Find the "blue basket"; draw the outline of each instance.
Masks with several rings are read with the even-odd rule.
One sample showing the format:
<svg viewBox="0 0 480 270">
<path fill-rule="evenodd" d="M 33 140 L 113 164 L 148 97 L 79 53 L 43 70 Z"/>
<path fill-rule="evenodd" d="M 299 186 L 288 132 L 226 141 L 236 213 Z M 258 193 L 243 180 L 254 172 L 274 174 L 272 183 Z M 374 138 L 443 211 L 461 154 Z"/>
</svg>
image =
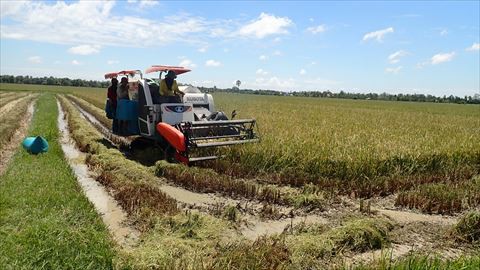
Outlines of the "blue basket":
<svg viewBox="0 0 480 270">
<path fill-rule="evenodd" d="M 43 137 L 39 136 L 35 137 L 28 137 L 23 140 L 22 144 L 25 149 L 30 153 L 34 154 L 38 154 L 43 152 L 47 152 L 49 147 L 47 142 Z"/>
</svg>

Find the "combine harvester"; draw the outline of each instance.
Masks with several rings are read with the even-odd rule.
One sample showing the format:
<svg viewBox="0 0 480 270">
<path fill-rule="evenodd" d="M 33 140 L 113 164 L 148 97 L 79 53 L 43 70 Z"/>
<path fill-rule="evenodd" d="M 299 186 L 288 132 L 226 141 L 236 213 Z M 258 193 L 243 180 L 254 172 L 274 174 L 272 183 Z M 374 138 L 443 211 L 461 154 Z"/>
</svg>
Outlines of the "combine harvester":
<svg viewBox="0 0 480 270">
<path fill-rule="evenodd" d="M 167 158 L 189 165 L 194 162 L 218 159 L 217 155 L 198 156 L 194 157 L 192 153 L 197 149 L 202 149 L 256 142 L 260 141 L 255 131 L 256 119 L 233 120 L 236 114 L 234 110 L 230 119 L 222 112 L 215 110 L 213 98 L 210 94 L 202 93 L 195 87 L 189 86 L 183 87 L 185 94 L 181 103 L 167 103 L 167 97 L 160 96 L 159 85 L 163 72 L 173 71 L 177 75 L 191 71 L 183 67 L 154 65 L 147 69 L 145 73 L 159 72 L 159 81 L 143 77 L 141 70 L 130 70 L 104 74 L 106 79 L 123 75 L 128 77 L 130 101 L 123 101 L 129 108 L 129 129 L 132 135 L 139 135 L 151 145 L 156 145 L 162 148 L 167 154 Z"/>
</svg>

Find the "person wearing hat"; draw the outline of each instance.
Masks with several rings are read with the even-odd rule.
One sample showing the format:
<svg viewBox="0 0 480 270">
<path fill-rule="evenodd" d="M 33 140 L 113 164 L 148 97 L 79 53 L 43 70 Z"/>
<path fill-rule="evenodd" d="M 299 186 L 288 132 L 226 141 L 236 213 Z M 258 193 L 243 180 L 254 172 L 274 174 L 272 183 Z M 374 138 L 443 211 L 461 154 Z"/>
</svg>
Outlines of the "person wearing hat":
<svg viewBox="0 0 480 270">
<path fill-rule="evenodd" d="M 160 95 L 164 97 L 168 97 L 168 102 L 177 103 L 181 102 L 181 99 L 178 97 L 186 95 L 180 90 L 179 89 L 177 83 L 175 79 L 177 77 L 174 71 L 170 70 L 169 70 L 165 76 L 165 78 L 161 80 L 160 85 Z"/>
</svg>

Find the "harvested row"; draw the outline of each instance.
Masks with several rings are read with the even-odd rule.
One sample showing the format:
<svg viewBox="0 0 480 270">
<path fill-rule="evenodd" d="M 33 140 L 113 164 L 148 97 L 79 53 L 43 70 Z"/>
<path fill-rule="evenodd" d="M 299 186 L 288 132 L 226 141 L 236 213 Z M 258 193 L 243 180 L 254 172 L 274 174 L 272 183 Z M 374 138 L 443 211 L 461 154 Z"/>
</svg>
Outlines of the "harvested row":
<svg viewBox="0 0 480 270">
<path fill-rule="evenodd" d="M 148 219 L 153 213 L 165 214 L 173 214 L 177 212 L 177 202 L 162 192 L 151 178 L 151 174 L 145 171 L 144 167 L 132 161 L 124 159 L 123 155 L 116 149 L 109 149 L 103 144 L 104 140 L 102 136 L 86 122 L 69 102 L 63 97 L 58 97 L 66 113 L 68 122 L 72 138 L 74 139 L 81 151 L 88 153 L 87 159 L 87 163 L 98 170 L 100 174 L 98 178 L 100 182 L 108 188 L 112 190 L 113 196 L 120 204 L 125 211 L 140 223 L 140 229 L 145 229 L 144 226 L 148 226 Z"/>
<path fill-rule="evenodd" d="M 10 140 L 16 129 L 17 129 L 22 125 L 21 120 L 27 113 L 28 106 L 37 95 L 31 95 L 25 98 L 24 98 L 17 103 L 9 110 L 4 114 L 0 115 L 0 149 L 2 149 Z"/>
<path fill-rule="evenodd" d="M 425 213 L 451 214 L 474 208 L 480 205 L 480 176 L 476 176 L 467 181 L 451 184 L 437 183 L 421 185 L 412 190 L 399 193 L 396 199 L 395 205 L 418 209 Z"/>
<path fill-rule="evenodd" d="M 2 108 L 6 105 L 12 101 L 19 99 L 27 95 L 29 93 L 19 92 L 14 92 L 5 95 L 1 97 L 0 98 L 0 108 Z"/>
<path fill-rule="evenodd" d="M 77 104 L 84 110 L 93 115 L 102 125 L 111 130 L 112 121 L 106 117 L 105 111 L 97 107 L 93 106 L 89 103 L 83 99 L 77 97 L 73 95 L 68 95 L 67 97 L 71 100 L 75 102 Z"/>
<path fill-rule="evenodd" d="M 6 102 L 3 101 L 3 99 L 8 98 L 11 96 L 13 96 L 17 94 L 19 92 L 12 92 L 0 91 L 0 105 L 2 105 L 6 103 Z"/>
<path fill-rule="evenodd" d="M 412 173 L 407 175 L 399 173 L 404 169 L 400 168 L 409 165 L 393 165 L 396 169 L 392 170 L 392 174 L 383 176 L 370 176 L 362 175 L 358 178 L 352 178 L 332 176 L 313 176 L 307 172 L 297 169 L 290 170 L 286 169 L 280 173 L 259 173 L 260 176 L 251 174 L 257 169 L 243 167 L 239 161 L 220 160 L 207 164 L 206 167 L 212 168 L 216 171 L 221 172 L 225 172 L 229 175 L 236 177 L 259 178 L 266 182 L 296 187 L 300 187 L 309 184 L 315 184 L 319 189 L 330 190 L 334 190 L 343 195 L 354 195 L 355 197 L 368 198 L 376 196 L 387 196 L 400 191 L 408 190 L 414 187 L 429 183 L 457 183 L 467 181 L 473 176 L 480 173 L 480 151 L 474 152 L 457 153 L 450 155 L 439 155 L 435 158 L 425 157 L 431 161 L 423 163 L 421 172 L 412 168 Z M 339 167 L 326 161 L 326 163 L 317 163 L 318 168 L 322 168 L 334 171 Z M 446 164 L 440 160 L 444 159 L 453 160 L 452 164 Z M 393 163 L 409 163 L 410 161 L 403 160 L 398 160 Z M 347 168 L 350 164 L 344 163 L 342 167 Z M 385 163 L 390 163 L 390 161 L 385 161 Z"/>
</svg>

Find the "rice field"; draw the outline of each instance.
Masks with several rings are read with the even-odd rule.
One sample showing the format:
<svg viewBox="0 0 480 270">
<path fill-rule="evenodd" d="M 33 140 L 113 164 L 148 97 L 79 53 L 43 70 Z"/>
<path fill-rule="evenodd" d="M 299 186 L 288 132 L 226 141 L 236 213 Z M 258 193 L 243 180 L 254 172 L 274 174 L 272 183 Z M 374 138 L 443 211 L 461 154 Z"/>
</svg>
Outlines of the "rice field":
<svg viewBox="0 0 480 270">
<path fill-rule="evenodd" d="M 0 84 L 0 98 L 23 94 L 25 99 L 36 97 L 31 92 L 52 103 L 53 93 L 60 102 L 72 141 L 87 157 L 84 161 L 99 184 L 103 186 L 126 212 L 129 226 L 141 233 L 141 241 L 131 247 L 116 243 L 114 248 L 99 246 L 93 249 L 106 255 L 108 268 L 137 269 L 394 269 L 424 268 L 451 269 L 477 269 L 480 262 L 478 250 L 478 208 L 480 204 L 480 107 L 475 105 L 393 102 L 282 97 L 218 93 L 214 94 L 217 109 L 229 112 L 236 109 L 240 118 L 256 118 L 261 139 L 261 143 L 218 150 L 227 156 L 223 159 L 193 167 L 165 162 L 162 154 L 151 149 L 143 149 L 130 154 L 125 152 L 125 140 L 109 133 L 110 123 L 103 111 L 106 89 Z M 11 262 L 15 254 L 9 251 L 7 263 Z M 31 260 L 24 265 L 39 266 Z M 0 223 L 0 229 L 6 229 L 6 223 Z"/>
</svg>

